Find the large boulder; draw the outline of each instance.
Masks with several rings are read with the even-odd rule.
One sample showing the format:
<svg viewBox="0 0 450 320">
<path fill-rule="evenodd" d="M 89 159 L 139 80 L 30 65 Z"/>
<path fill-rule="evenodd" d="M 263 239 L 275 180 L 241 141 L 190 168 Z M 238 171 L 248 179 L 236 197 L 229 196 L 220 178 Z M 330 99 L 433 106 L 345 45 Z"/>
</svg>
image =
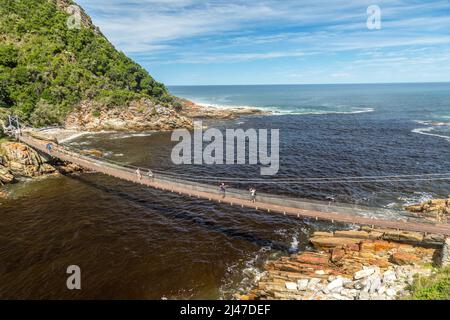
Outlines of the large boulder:
<svg viewBox="0 0 450 320">
<path fill-rule="evenodd" d="M 5 184 L 10 183 L 14 181 L 14 177 L 11 173 L 9 169 L 0 164 L 0 184 Z"/>
<path fill-rule="evenodd" d="M 4 155 L 4 162 L 3 166 L 7 169 L 9 174 L 17 176 L 33 177 L 41 175 L 55 172 L 56 170 L 53 166 L 48 163 L 48 160 L 33 149 L 22 143 L 10 142 L 6 142 L 1 145 L 2 152 Z"/>
<path fill-rule="evenodd" d="M 415 254 L 400 252 L 396 252 L 392 254 L 391 259 L 392 262 L 398 265 L 410 265 L 417 264 L 421 259 L 417 256 Z"/>
</svg>

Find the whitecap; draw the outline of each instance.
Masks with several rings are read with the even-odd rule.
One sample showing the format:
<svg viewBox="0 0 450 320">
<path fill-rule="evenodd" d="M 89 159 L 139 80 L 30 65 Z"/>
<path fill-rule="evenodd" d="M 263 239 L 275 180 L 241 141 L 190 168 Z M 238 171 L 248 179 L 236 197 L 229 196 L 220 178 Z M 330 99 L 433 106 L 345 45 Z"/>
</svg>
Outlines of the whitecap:
<svg viewBox="0 0 450 320">
<path fill-rule="evenodd" d="M 269 106 L 245 105 L 229 105 L 213 103 L 198 102 L 194 101 L 194 103 L 200 106 L 206 107 L 210 107 L 220 109 L 256 109 L 269 112 L 275 115 L 316 115 L 339 114 L 351 114 L 370 113 L 375 111 L 375 109 L 370 107 L 350 107 L 346 105 L 334 105 L 329 103 L 325 103 L 321 105 L 317 106 L 317 111 L 306 110 L 306 109 L 301 110 L 301 106 L 288 108 L 284 107 L 276 106 Z M 335 110 L 325 110 L 335 107 Z M 320 110 L 322 107 L 324 110 Z M 347 108 L 349 110 L 344 110 Z M 345 109 L 341 110 L 338 109 Z"/>
<path fill-rule="evenodd" d="M 297 234 L 294 234 L 292 238 L 292 240 L 290 244 L 289 252 L 292 253 L 294 253 L 298 251 L 298 247 L 299 243 L 298 236 Z"/>
<path fill-rule="evenodd" d="M 398 199 L 402 202 L 404 206 L 413 205 L 426 202 L 433 199 L 434 197 L 431 193 L 423 192 L 416 192 L 412 195 L 406 195 L 398 197 Z"/>
<path fill-rule="evenodd" d="M 136 137 L 147 137 L 153 135 L 153 132 L 141 132 L 139 133 L 123 133 L 111 135 L 110 140 L 124 139 Z"/>
<path fill-rule="evenodd" d="M 415 133 L 424 135 L 437 137 L 445 139 L 448 141 L 450 141 L 450 136 L 438 134 L 436 133 L 432 133 L 433 129 L 434 130 L 436 129 L 433 127 L 428 127 L 424 128 L 417 128 L 412 130 L 413 133 Z"/>
<path fill-rule="evenodd" d="M 267 110 L 271 112 L 275 115 L 339 115 L 354 114 L 371 113 L 375 111 L 375 109 L 373 108 L 363 108 L 355 110 L 344 111 L 332 110 L 319 110 L 315 111 L 303 110 L 303 111 L 296 109 L 288 109 L 273 107 L 269 108 L 263 108 L 263 110 Z"/>
</svg>

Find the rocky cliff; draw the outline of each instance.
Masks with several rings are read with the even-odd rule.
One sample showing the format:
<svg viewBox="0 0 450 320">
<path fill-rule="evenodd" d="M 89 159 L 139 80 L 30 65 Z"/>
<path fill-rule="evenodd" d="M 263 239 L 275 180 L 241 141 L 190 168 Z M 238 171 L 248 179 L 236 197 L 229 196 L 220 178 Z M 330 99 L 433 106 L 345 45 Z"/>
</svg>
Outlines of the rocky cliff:
<svg viewBox="0 0 450 320">
<path fill-rule="evenodd" d="M 92 101 L 85 101 L 70 114 L 68 116 L 65 121 L 65 128 L 83 131 L 118 130 L 131 130 L 135 131 L 144 130 L 172 130 L 178 128 L 192 128 L 193 124 L 192 120 L 180 115 L 176 110 L 165 107 L 158 103 L 145 98 L 131 102 L 129 106 L 125 109 L 120 107 L 114 108 L 110 108 Z"/>
</svg>

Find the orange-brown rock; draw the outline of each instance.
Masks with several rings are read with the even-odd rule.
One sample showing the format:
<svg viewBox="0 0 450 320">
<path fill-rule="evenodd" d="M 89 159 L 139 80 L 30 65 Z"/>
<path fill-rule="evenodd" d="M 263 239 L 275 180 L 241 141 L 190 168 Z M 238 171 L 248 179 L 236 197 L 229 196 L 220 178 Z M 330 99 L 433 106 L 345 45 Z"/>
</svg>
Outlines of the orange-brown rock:
<svg viewBox="0 0 450 320">
<path fill-rule="evenodd" d="M 267 271 L 259 283 L 258 288 L 251 292 L 256 299 L 319 299 L 320 295 L 324 299 L 334 296 L 332 291 L 327 298 L 324 288 L 339 277 L 354 281 L 354 274 L 369 268 L 383 273 L 394 270 L 401 265 L 415 264 L 417 268 L 432 261 L 437 249 L 398 241 L 376 240 L 334 236 L 334 237 L 316 235 L 310 239 L 319 252 L 305 252 L 282 258 L 265 266 Z M 297 283 L 303 283 L 302 288 L 305 288 L 305 279 L 307 284 L 306 289 L 302 290 L 286 290 L 286 282 Z M 363 291 L 364 287 L 357 289 L 355 283 L 350 283 L 349 288 Z M 310 286 L 310 282 L 320 281 L 319 290 L 314 285 Z M 367 231 L 369 235 L 373 231 Z"/>
<path fill-rule="evenodd" d="M 392 262 L 399 265 L 415 264 L 419 262 L 420 262 L 421 259 L 417 256 L 413 254 L 400 252 L 396 252 L 392 254 L 391 259 Z"/>
<path fill-rule="evenodd" d="M 343 248 L 346 246 L 356 244 L 360 244 L 358 243 L 362 240 L 360 239 L 353 238 L 335 237 L 314 237 L 310 239 L 310 241 L 316 248 L 321 249 Z"/>
<path fill-rule="evenodd" d="M 373 240 L 374 246 L 374 248 L 376 252 L 385 252 L 393 249 L 397 247 L 398 245 L 397 243 L 393 242 L 386 241 L 382 240 L 375 240 L 374 242 Z"/>
<path fill-rule="evenodd" d="M 335 263 L 340 261 L 344 258 L 345 254 L 345 250 L 344 250 L 340 248 L 334 248 L 331 253 L 331 258 L 332 262 L 336 262 Z"/>
<path fill-rule="evenodd" d="M 334 236 L 333 232 L 328 232 L 316 231 L 314 232 L 312 237 L 332 237 Z"/>
<path fill-rule="evenodd" d="M 47 162 L 49 161 L 33 149 L 21 143 L 13 142 L 6 142 L 1 145 L 2 154 L 4 154 L 2 162 L 2 166 L 7 169 L 9 174 L 16 176 L 34 177 L 46 174 L 53 173 L 57 170 Z"/>
<path fill-rule="evenodd" d="M 91 149 L 87 150 L 81 150 L 80 153 L 84 155 L 91 155 L 97 157 L 103 157 L 103 152 L 99 150 L 94 149 Z"/>
<path fill-rule="evenodd" d="M 325 254 L 316 253 L 310 252 L 304 252 L 298 255 L 297 254 L 296 260 L 300 262 L 305 264 L 322 265 L 327 265 L 329 261 L 329 256 Z"/>
<path fill-rule="evenodd" d="M 360 250 L 360 246 L 359 243 L 350 243 L 352 244 L 348 244 L 343 247 L 344 248 L 346 252 L 353 251 L 358 251 Z"/>
<path fill-rule="evenodd" d="M 369 233 L 365 231 L 359 230 L 345 230 L 343 231 L 336 231 L 334 234 L 335 237 L 356 238 L 359 239 L 368 239 L 369 237 Z"/>
</svg>

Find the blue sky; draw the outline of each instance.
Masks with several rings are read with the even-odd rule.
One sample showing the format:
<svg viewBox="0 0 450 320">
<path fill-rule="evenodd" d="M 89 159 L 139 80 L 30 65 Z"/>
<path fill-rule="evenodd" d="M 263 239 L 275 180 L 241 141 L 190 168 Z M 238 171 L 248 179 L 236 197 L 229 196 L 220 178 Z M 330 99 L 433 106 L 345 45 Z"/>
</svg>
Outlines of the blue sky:
<svg viewBox="0 0 450 320">
<path fill-rule="evenodd" d="M 338 83 L 422 82 L 450 81 L 450 1 L 387 0 L 383 1 L 267 0 L 77 0 L 115 46 L 142 65 L 158 80 L 168 85 L 226 84 L 285 84 Z M 368 30 L 366 23 L 368 17 L 367 8 L 371 5 L 378 5 L 381 9 L 381 30 Z"/>
</svg>

